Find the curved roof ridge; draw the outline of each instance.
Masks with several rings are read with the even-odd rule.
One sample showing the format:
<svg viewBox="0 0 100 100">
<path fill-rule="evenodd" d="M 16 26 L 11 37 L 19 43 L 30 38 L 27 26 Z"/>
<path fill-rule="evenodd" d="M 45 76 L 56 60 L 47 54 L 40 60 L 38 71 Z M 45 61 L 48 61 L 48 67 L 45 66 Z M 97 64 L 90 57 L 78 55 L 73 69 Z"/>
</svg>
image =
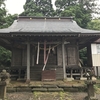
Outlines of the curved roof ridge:
<svg viewBox="0 0 100 100">
<path fill-rule="evenodd" d="M 18 19 L 72 19 L 75 18 L 71 16 L 69 17 L 50 17 L 44 16 L 40 17 L 32 16 L 18 16 Z"/>
</svg>

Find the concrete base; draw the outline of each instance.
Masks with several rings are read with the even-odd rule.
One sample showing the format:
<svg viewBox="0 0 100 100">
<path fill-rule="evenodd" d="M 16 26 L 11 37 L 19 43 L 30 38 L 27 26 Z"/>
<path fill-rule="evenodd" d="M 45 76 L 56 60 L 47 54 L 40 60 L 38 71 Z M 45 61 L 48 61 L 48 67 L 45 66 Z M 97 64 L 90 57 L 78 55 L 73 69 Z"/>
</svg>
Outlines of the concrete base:
<svg viewBox="0 0 100 100">
<path fill-rule="evenodd" d="M 27 78 L 26 83 L 29 84 L 30 82 L 29 78 L 28 80 Z"/>
<path fill-rule="evenodd" d="M 67 81 L 73 81 L 75 79 L 73 78 L 67 78 Z"/>
<path fill-rule="evenodd" d="M 95 97 L 90 97 L 90 100 L 99 100 Z"/>
<path fill-rule="evenodd" d="M 94 81 L 98 79 L 94 77 L 92 77 L 92 81 L 93 79 Z"/>
<path fill-rule="evenodd" d="M 86 80 L 88 79 L 83 77 L 81 78 L 79 79 L 81 80 Z"/>
<path fill-rule="evenodd" d="M 1 80 L 0 85 L 0 99 L 3 100 L 6 98 L 6 82 L 2 82 Z"/>
<path fill-rule="evenodd" d="M 99 100 L 95 97 L 89 97 L 87 96 L 83 99 L 86 100 Z"/>
<path fill-rule="evenodd" d="M 99 100 L 95 97 L 90 97 L 90 99 L 87 95 L 84 99 L 85 100 Z"/>
</svg>

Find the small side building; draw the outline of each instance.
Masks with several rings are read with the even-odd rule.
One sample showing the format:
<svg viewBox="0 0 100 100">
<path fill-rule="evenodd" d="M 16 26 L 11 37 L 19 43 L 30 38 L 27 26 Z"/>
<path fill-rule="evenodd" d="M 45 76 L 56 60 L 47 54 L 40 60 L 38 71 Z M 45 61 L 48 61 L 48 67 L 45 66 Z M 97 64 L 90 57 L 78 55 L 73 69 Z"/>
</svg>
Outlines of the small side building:
<svg viewBox="0 0 100 100">
<path fill-rule="evenodd" d="M 93 65 L 95 72 L 95 74 L 99 79 L 100 75 L 100 38 L 98 39 L 91 44 L 91 48 L 92 56 L 92 67 Z"/>
<path fill-rule="evenodd" d="M 68 69 L 74 69 L 74 68 L 78 69 L 80 68 L 79 63 L 79 49 L 84 48 L 82 47 L 87 47 L 88 55 L 87 54 L 88 60 L 88 66 L 92 67 L 91 47 L 91 43 L 99 38 L 100 38 L 100 31 L 96 31 L 92 30 L 84 29 L 78 26 L 76 22 L 70 17 L 60 17 L 62 18 L 56 17 L 28 17 L 22 16 L 15 20 L 14 23 L 9 27 L 4 29 L 0 29 L 0 45 L 12 51 L 11 69 L 15 69 L 19 72 L 18 78 L 20 78 L 22 74 L 20 73 L 23 73 L 23 78 L 26 78 L 27 81 L 33 80 L 50 79 L 54 79 L 59 80 L 66 79 L 69 75 Z M 72 71 L 70 71 L 70 77 L 74 77 L 72 76 L 74 75 Z M 42 75 L 43 71 L 48 71 Z M 79 76 L 82 77 L 82 74 Z"/>
</svg>

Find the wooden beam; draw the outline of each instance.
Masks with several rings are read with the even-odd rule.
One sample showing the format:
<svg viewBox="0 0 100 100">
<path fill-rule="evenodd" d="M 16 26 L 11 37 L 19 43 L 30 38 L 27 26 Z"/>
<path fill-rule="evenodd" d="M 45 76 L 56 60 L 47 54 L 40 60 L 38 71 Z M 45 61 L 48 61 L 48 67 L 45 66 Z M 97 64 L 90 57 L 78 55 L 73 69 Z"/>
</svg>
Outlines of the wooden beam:
<svg viewBox="0 0 100 100">
<path fill-rule="evenodd" d="M 27 78 L 26 82 L 29 83 L 30 81 L 30 44 L 31 43 L 27 42 Z"/>
<path fill-rule="evenodd" d="M 46 42 L 46 44 L 61 44 L 61 42 Z M 36 44 L 37 46 L 38 42 L 41 44 L 44 44 L 44 42 L 39 42 L 40 41 L 37 42 L 30 42 L 30 44 Z M 27 44 L 27 42 L 22 42 L 22 44 Z"/>
</svg>

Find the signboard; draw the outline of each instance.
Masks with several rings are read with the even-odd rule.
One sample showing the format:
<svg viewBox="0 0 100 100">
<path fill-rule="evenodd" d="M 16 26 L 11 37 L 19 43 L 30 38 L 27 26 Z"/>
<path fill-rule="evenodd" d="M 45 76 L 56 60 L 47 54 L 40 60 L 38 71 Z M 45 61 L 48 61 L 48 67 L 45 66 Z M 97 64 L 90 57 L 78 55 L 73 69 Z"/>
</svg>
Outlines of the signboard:
<svg viewBox="0 0 100 100">
<path fill-rule="evenodd" d="M 91 44 L 91 48 L 92 58 L 92 62 L 93 66 L 100 66 L 100 44 Z"/>
</svg>

